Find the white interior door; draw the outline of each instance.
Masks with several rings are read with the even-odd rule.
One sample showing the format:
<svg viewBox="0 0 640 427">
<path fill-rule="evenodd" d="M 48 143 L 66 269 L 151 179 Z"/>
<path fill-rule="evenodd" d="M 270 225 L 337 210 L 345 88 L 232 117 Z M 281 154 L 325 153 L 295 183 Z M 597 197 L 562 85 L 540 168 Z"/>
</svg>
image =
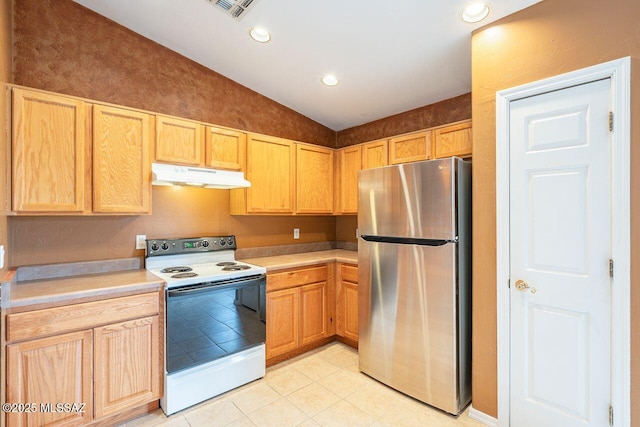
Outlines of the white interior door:
<svg viewBox="0 0 640 427">
<path fill-rule="evenodd" d="M 608 426 L 611 401 L 611 284 L 609 269 L 612 248 L 611 173 L 611 139 L 608 116 L 611 109 L 611 79 L 597 81 L 510 102 L 509 209 L 510 241 L 510 425 L 516 427 L 537 427 Z"/>
</svg>

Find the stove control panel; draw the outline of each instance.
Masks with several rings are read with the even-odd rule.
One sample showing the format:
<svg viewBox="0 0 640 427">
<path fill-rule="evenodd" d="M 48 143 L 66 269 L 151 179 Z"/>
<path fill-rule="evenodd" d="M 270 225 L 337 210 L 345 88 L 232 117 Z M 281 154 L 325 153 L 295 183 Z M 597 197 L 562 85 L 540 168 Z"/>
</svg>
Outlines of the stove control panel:
<svg viewBox="0 0 640 427">
<path fill-rule="evenodd" d="M 152 256 L 171 255 L 204 252 L 211 252 L 225 250 L 237 250 L 235 236 L 231 235 L 229 236 L 203 237 L 194 238 L 172 239 L 150 239 L 146 240 L 146 257 Z"/>
</svg>

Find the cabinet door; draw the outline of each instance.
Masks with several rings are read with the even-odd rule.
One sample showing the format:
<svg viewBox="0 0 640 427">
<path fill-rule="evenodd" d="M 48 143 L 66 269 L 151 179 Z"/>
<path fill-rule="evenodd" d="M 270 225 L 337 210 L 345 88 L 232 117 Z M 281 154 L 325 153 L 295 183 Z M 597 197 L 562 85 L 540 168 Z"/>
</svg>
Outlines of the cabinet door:
<svg viewBox="0 0 640 427">
<path fill-rule="evenodd" d="M 361 145 L 341 149 L 337 153 L 338 158 L 337 165 L 337 178 L 336 182 L 338 193 L 337 203 L 338 207 L 337 212 L 345 214 L 356 214 L 358 205 L 358 178 L 357 174 L 360 169 L 361 171 L 362 151 Z"/>
<path fill-rule="evenodd" d="M 242 132 L 214 127 L 207 127 L 206 134 L 206 166 L 223 169 L 240 171 L 245 169 L 246 134 Z"/>
<path fill-rule="evenodd" d="M 101 327 L 94 329 L 95 343 L 94 357 L 95 393 L 95 415 L 96 419 L 147 403 L 159 398 L 160 382 L 160 369 L 161 363 L 159 355 L 158 316 L 144 318 Z"/>
<path fill-rule="evenodd" d="M 12 125 L 12 209 L 17 212 L 83 212 L 84 205 L 85 103 L 79 100 L 13 88 Z"/>
<path fill-rule="evenodd" d="M 298 348 L 299 328 L 299 288 L 292 288 L 278 291 L 268 292 L 266 296 L 266 359 Z"/>
<path fill-rule="evenodd" d="M 334 196 L 333 189 L 333 150 L 314 146 L 300 144 L 296 144 L 296 187 L 297 191 L 296 204 L 296 212 L 307 214 L 329 214 L 333 213 L 333 200 Z"/>
<path fill-rule="evenodd" d="M 33 413 L 7 413 L 7 426 L 28 426 L 85 425 L 91 421 L 93 412 L 92 397 L 92 332 L 88 330 L 14 344 L 7 345 L 7 390 L 6 401 L 12 403 L 36 403 L 38 409 Z M 40 404 L 72 403 L 85 404 L 82 412 L 59 412 L 42 410 Z"/>
<path fill-rule="evenodd" d="M 358 267 L 353 265 L 338 264 L 338 283 L 336 307 L 337 311 L 337 318 L 336 333 L 340 336 L 347 338 L 357 343 L 358 339 Z"/>
<path fill-rule="evenodd" d="M 300 289 L 300 314 L 301 318 L 300 331 L 300 345 L 305 345 L 323 338 L 327 336 L 327 323 L 328 319 L 327 312 L 327 282 L 322 282 L 303 286 Z"/>
<path fill-rule="evenodd" d="M 343 281 L 342 284 L 342 293 L 340 297 L 342 301 L 342 314 L 341 318 L 343 319 L 342 330 L 342 335 L 356 342 L 358 341 L 358 285 L 355 283 Z"/>
<path fill-rule="evenodd" d="M 164 162 L 176 164 L 199 166 L 203 165 L 203 126 L 197 123 L 181 119 L 157 115 L 156 118 L 156 128 L 155 161 Z"/>
<path fill-rule="evenodd" d="M 367 143 L 362 145 L 362 169 L 368 169 L 380 167 L 388 165 L 388 142 L 386 139 Z"/>
<path fill-rule="evenodd" d="M 99 105 L 94 105 L 93 110 L 93 211 L 99 213 L 150 213 L 150 201 L 151 183 L 149 153 L 149 115 L 135 111 Z"/>
<path fill-rule="evenodd" d="M 440 128 L 434 130 L 434 157 L 438 158 L 455 156 L 464 157 L 470 157 L 472 153 L 472 136 L 471 121 Z"/>
<path fill-rule="evenodd" d="M 253 186 L 246 189 L 246 212 L 251 213 L 294 213 L 295 179 L 295 143 L 278 138 L 250 135 L 247 142 L 247 177 Z"/>
<path fill-rule="evenodd" d="M 427 160 L 431 158 L 431 131 L 418 132 L 389 139 L 389 164 L 397 164 L 404 163 Z"/>
</svg>

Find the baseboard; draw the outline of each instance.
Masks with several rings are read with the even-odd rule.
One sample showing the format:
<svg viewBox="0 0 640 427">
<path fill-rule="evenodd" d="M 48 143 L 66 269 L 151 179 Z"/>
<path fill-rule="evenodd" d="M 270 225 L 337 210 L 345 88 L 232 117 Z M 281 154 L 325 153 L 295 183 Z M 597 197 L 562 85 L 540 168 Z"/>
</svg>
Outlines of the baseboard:
<svg viewBox="0 0 640 427">
<path fill-rule="evenodd" d="M 471 406 L 469 410 L 469 418 L 473 419 L 485 425 L 492 427 L 498 427 L 498 421 L 497 419 L 477 410 Z"/>
</svg>

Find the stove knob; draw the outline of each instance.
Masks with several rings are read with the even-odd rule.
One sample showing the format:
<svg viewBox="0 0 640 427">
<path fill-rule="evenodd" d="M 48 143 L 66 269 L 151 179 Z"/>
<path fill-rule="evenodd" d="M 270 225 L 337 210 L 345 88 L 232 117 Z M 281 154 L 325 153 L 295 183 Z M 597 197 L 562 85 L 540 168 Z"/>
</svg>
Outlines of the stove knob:
<svg viewBox="0 0 640 427">
<path fill-rule="evenodd" d="M 233 237 L 229 237 L 227 238 L 227 242 L 229 245 L 233 245 L 234 242 Z"/>
<path fill-rule="evenodd" d="M 169 244 L 167 242 L 163 242 L 161 245 L 162 250 L 166 251 L 167 250 L 169 249 Z"/>
<path fill-rule="evenodd" d="M 157 242 L 152 242 L 151 246 L 151 250 L 153 251 L 157 251 L 159 250 L 159 246 Z"/>
<path fill-rule="evenodd" d="M 209 246 L 209 241 L 205 240 L 202 240 L 202 246 L 206 248 L 207 247 Z"/>
<path fill-rule="evenodd" d="M 226 241 L 223 239 L 221 239 L 219 244 L 221 245 L 219 246 L 224 246 L 226 245 Z"/>
</svg>

